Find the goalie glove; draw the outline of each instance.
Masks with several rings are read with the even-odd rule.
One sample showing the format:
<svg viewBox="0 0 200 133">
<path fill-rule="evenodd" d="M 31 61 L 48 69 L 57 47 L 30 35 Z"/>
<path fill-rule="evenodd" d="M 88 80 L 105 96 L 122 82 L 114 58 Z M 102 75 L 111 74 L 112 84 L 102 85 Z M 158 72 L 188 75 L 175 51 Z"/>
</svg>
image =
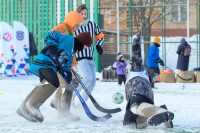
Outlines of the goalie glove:
<svg viewBox="0 0 200 133">
<path fill-rule="evenodd" d="M 60 56 L 58 58 L 59 63 L 63 66 L 65 65 L 65 64 L 68 60 L 68 56 L 69 56 L 68 52 L 64 51 L 63 50 L 60 54 Z"/>
</svg>

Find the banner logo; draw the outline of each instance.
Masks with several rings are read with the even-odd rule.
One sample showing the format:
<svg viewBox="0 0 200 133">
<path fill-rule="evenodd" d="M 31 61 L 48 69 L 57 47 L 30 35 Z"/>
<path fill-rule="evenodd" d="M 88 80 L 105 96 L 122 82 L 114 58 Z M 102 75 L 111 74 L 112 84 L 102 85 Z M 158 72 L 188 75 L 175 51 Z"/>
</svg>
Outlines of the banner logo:
<svg viewBox="0 0 200 133">
<path fill-rule="evenodd" d="M 16 38 L 20 41 L 24 39 L 24 32 L 22 31 L 16 31 Z"/>
<path fill-rule="evenodd" d="M 12 38 L 11 34 L 8 32 L 7 32 L 3 35 L 3 39 L 6 41 L 10 41 Z"/>
</svg>

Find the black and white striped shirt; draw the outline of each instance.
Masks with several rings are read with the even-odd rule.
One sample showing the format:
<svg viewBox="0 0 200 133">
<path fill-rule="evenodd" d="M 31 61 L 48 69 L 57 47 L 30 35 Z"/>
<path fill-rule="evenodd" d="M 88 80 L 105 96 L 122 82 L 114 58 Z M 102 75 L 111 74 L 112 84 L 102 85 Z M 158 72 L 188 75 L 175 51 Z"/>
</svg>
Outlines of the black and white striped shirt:
<svg viewBox="0 0 200 133">
<path fill-rule="evenodd" d="M 79 27 L 79 28 L 75 33 L 75 35 L 76 37 L 79 33 L 84 32 L 90 32 L 91 34 L 92 39 L 95 39 L 93 38 L 101 33 L 101 31 L 99 27 L 96 23 L 89 21 L 87 25 L 85 26 L 83 26 L 83 25 Z M 82 60 L 80 59 L 85 59 L 92 60 L 94 56 L 94 44 L 92 44 L 92 45 L 84 50 L 80 51 L 76 53 L 76 57 L 77 61 Z M 104 42 L 104 38 L 100 38 L 96 40 L 96 45 L 98 45 L 102 46 L 103 42 Z"/>
</svg>

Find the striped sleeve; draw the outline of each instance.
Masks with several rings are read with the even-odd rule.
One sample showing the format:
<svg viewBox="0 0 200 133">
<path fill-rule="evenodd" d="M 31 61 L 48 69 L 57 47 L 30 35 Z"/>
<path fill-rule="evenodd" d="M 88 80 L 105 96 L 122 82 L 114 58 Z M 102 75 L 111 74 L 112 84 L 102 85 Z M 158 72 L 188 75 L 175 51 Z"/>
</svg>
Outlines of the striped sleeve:
<svg viewBox="0 0 200 133">
<path fill-rule="evenodd" d="M 87 25 L 85 26 L 83 26 L 83 25 L 79 27 L 79 29 L 75 32 L 75 36 L 76 36 L 80 33 L 85 32 L 90 32 L 92 38 L 96 40 L 96 45 L 98 45 L 102 46 L 104 41 L 104 36 L 99 27 L 96 23 L 89 21 Z M 81 59 L 93 59 L 94 57 L 94 44 L 84 50 L 80 51 L 77 53 L 76 54 L 77 61 Z"/>
<path fill-rule="evenodd" d="M 95 37 L 98 37 L 94 39 L 96 39 L 96 45 L 98 45 L 102 46 L 104 41 L 104 36 L 99 27 L 96 23 L 95 26 Z"/>
</svg>

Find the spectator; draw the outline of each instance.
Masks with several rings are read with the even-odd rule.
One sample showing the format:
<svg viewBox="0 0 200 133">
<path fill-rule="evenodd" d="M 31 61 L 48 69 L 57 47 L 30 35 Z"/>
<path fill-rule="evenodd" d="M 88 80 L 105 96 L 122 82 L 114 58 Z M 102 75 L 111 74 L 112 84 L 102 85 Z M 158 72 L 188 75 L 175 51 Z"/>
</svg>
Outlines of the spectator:
<svg viewBox="0 0 200 133">
<path fill-rule="evenodd" d="M 151 87 L 154 88 L 155 88 L 154 84 L 158 77 L 160 73 L 160 71 L 158 63 L 160 63 L 160 65 L 164 66 L 164 63 L 159 56 L 160 39 L 159 37 L 155 37 L 154 40 L 154 44 L 150 46 L 149 50 L 148 51 L 147 63 L 148 71 L 150 77 Z"/>
<path fill-rule="evenodd" d="M 185 39 L 186 38 L 182 38 L 180 42 L 181 43 L 178 48 L 176 53 L 178 54 L 177 69 L 178 69 L 182 71 L 187 71 L 188 69 L 189 64 L 189 60 L 191 48 L 190 46 Z"/>
<path fill-rule="evenodd" d="M 127 65 L 126 61 L 125 63 L 126 60 L 123 55 L 124 54 L 119 53 L 116 59 L 117 59 L 116 66 L 117 73 L 118 77 L 118 84 L 121 85 L 122 85 L 122 83 L 123 81 L 125 85 L 126 79 L 126 70 L 125 69 Z"/>
</svg>

